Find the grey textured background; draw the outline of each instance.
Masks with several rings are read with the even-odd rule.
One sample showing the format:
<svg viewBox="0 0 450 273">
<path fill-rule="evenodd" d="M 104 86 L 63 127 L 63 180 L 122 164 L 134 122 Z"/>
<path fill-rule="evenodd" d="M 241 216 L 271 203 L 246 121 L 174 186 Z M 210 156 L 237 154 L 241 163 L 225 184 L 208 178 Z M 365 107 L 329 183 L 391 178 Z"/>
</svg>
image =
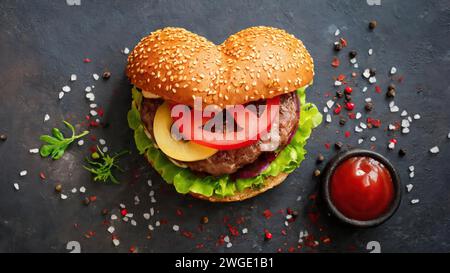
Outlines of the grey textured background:
<svg viewBox="0 0 450 273">
<path fill-rule="evenodd" d="M 364 1 L 85 1 L 78 7 L 69 7 L 64 0 L 52 1 L 7 1 L 0 1 L 0 132 L 8 135 L 9 139 L 0 145 L 0 252 L 66 252 L 66 242 L 73 240 L 79 241 L 83 252 L 125 252 L 134 244 L 140 252 L 205 251 L 232 252 L 270 252 L 296 245 L 299 231 L 306 229 L 318 239 L 328 234 L 332 241 L 312 249 L 306 247 L 300 251 L 366 251 L 366 243 L 373 240 L 380 242 L 382 252 L 448 252 L 450 248 L 450 194 L 449 141 L 446 137 L 450 130 L 450 114 L 448 107 L 450 100 L 450 1 L 381 1 L 382 6 L 370 6 Z M 410 113 L 420 113 L 423 119 L 413 122 L 409 136 L 398 136 L 399 146 L 408 149 L 408 155 L 402 159 L 385 148 L 389 138 L 383 128 L 362 133 L 364 137 L 377 136 L 376 150 L 390 158 L 400 171 L 404 184 L 411 182 L 415 185 L 413 192 L 406 194 L 396 215 L 380 227 L 364 230 L 356 230 L 337 224 L 319 205 L 321 229 L 308 220 L 307 213 L 315 209 L 308 196 L 316 191 L 318 182 L 310 177 L 315 167 L 315 157 L 320 151 L 328 158 L 334 153 L 333 149 L 326 150 L 323 143 L 339 140 L 355 146 L 358 138 L 352 131 L 356 123 L 348 122 L 345 128 L 352 132 L 352 136 L 345 140 L 336 120 L 331 125 L 323 124 L 315 130 L 307 146 L 309 153 L 301 167 L 292 174 L 282 186 L 251 200 L 235 204 L 211 204 L 176 194 L 171 186 L 166 185 L 135 151 L 131 130 L 127 128 L 126 115 L 130 101 L 129 84 L 123 72 L 127 57 L 119 51 L 125 47 L 132 48 L 141 37 L 156 29 L 167 26 L 181 26 L 219 43 L 233 33 L 252 25 L 268 25 L 282 28 L 302 39 L 315 60 L 316 75 L 313 87 L 308 89 L 308 98 L 322 109 L 326 101 L 325 92 L 334 92 L 332 77 L 341 72 L 348 74 L 351 70 L 347 62 L 347 49 L 341 53 L 341 67 L 334 69 L 329 66 L 333 55 L 334 30 L 337 26 L 349 43 L 349 49 L 357 49 L 360 68 L 377 67 L 379 85 L 385 90 L 389 82 L 388 73 L 391 66 L 397 66 L 405 81 L 397 87 L 396 104 Z M 28 149 L 40 146 L 38 136 L 62 125 L 61 120 L 81 121 L 88 112 L 88 103 L 83 99 L 86 84 L 95 84 L 96 101 L 105 108 L 105 117 L 111 124 L 110 128 L 93 130 L 95 135 L 105 138 L 113 152 L 128 148 L 133 153 L 121 161 L 127 171 L 119 177 L 123 184 L 117 186 L 92 182 L 88 173 L 81 168 L 82 159 L 87 153 L 87 146 L 70 148 L 65 158 L 55 162 L 28 153 Z M 139 224 L 135 227 L 120 221 L 114 224 L 122 245 L 115 249 L 103 223 L 100 209 L 109 208 L 118 214 L 118 203 L 125 203 Z M 147 240 L 147 224 L 141 216 L 150 208 L 146 179 L 152 177 L 158 202 L 154 206 L 159 212 L 155 219 L 167 219 L 168 224 L 161 227 Z M 249 234 L 232 239 L 233 247 L 215 246 L 218 235 L 229 233 L 222 219 L 228 215 L 234 224 L 236 218 L 243 216 L 246 222 L 238 228 L 248 227 Z M 82 196 L 69 193 L 69 200 L 61 200 L 53 191 L 55 182 L 62 182 L 65 191 L 84 185 L 99 200 L 87 207 L 81 204 Z M 390 114 L 383 94 L 375 94 L 373 87 L 368 90 L 377 107 L 373 115 L 381 118 L 385 127 L 391 121 L 400 119 L 399 114 Z M 287 236 L 282 236 L 283 218 L 276 211 L 288 207 L 299 210 L 301 216 L 288 228 Z M 79 75 L 70 92 L 60 102 L 57 97 L 61 87 L 69 82 L 71 73 Z M 358 76 L 354 99 L 362 113 L 363 96 L 359 89 L 365 82 Z M 110 81 L 93 82 L 91 73 L 101 73 L 106 70 L 113 72 Z M 194 232 L 194 239 L 188 239 L 172 231 L 173 224 Z M 203 232 L 198 232 L 199 219 L 206 214 L 210 221 Z M 264 227 L 274 232 L 274 239 L 269 242 L 262 241 Z M 367 23 L 373 18 L 380 23 L 372 34 L 367 29 Z M 413 163 L 416 167 L 416 177 L 409 181 L 407 167 Z M 269 208 L 275 215 L 269 220 L 264 219 L 261 212 Z M 437 144 L 442 152 L 432 156 L 427 150 Z M 97 234 L 89 240 L 82 236 L 90 229 Z M 37 176 L 43 170 L 49 178 L 43 182 Z M 139 206 L 132 205 L 135 194 L 142 200 Z M 18 174 L 21 169 L 28 169 L 28 176 L 21 178 Z M 16 193 L 11 185 L 17 181 L 22 188 Z M 52 119 L 43 125 L 44 113 L 49 113 Z M 409 201 L 418 197 L 421 203 L 412 206 Z M 184 216 L 178 217 L 175 212 L 177 208 L 183 209 Z M 366 53 L 369 48 L 374 48 L 374 55 L 370 57 Z M 85 64 L 81 61 L 88 56 L 93 63 Z M 198 251 L 195 247 L 198 242 L 206 246 Z M 368 140 L 360 146 L 370 147 Z M 299 194 L 303 199 L 297 203 Z"/>
</svg>

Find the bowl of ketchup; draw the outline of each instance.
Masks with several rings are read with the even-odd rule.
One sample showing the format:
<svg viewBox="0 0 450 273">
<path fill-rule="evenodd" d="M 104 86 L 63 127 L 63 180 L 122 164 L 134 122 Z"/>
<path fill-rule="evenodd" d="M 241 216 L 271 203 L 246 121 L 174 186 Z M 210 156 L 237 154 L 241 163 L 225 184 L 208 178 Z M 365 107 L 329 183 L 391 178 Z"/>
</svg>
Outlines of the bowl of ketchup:
<svg viewBox="0 0 450 273">
<path fill-rule="evenodd" d="M 396 212 L 401 200 L 401 185 L 399 176 L 393 165 L 383 156 L 373 151 L 360 149 L 353 149 L 338 153 L 326 166 L 322 180 L 322 191 L 325 202 L 333 215 L 343 222 L 354 226 L 363 227 L 370 227 L 378 225 L 389 219 Z"/>
</svg>

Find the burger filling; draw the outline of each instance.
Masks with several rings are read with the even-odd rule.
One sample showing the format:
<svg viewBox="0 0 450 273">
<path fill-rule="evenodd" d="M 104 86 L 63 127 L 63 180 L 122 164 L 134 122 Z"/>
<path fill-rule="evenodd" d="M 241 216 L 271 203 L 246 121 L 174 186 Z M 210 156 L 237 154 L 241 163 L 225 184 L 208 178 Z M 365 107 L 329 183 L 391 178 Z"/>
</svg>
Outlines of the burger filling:
<svg viewBox="0 0 450 273">
<path fill-rule="evenodd" d="M 237 145 L 235 149 L 229 149 L 236 146 L 218 146 L 206 147 L 193 141 L 173 140 L 170 136 L 166 127 L 174 123 L 170 116 L 169 104 L 160 98 L 144 98 L 141 92 L 133 88 L 133 99 L 132 108 L 128 113 L 128 124 L 134 131 L 134 138 L 138 151 L 146 156 L 153 166 L 167 182 L 173 184 L 179 193 L 195 193 L 207 196 L 227 196 L 234 195 L 236 191 L 240 191 L 250 188 L 262 186 L 267 177 L 276 176 L 282 173 L 289 173 L 295 170 L 303 160 L 306 153 L 304 148 L 313 128 L 319 125 L 322 120 L 322 116 L 315 105 L 305 102 L 305 87 L 294 92 L 280 96 L 276 99 L 279 106 L 279 124 L 278 129 L 280 138 L 278 148 L 272 152 L 263 151 L 260 144 L 263 141 L 259 139 L 254 142 Z M 268 102 L 254 102 L 255 105 Z"/>
</svg>

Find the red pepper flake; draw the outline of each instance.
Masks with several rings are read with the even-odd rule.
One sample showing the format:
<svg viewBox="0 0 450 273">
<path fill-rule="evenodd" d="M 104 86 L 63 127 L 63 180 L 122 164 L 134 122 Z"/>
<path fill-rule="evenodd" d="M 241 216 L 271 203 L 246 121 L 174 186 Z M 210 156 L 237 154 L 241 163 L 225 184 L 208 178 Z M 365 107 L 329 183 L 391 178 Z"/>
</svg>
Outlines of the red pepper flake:
<svg viewBox="0 0 450 273">
<path fill-rule="evenodd" d="M 135 246 L 131 246 L 129 249 L 129 252 L 132 253 L 137 253 L 137 248 Z"/>
<path fill-rule="evenodd" d="M 351 102 L 347 102 L 345 105 L 345 108 L 350 111 L 352 111 L 354 109 L 355 105 L 355 104 Z"/>
<path fill-rule="evenodd" d="M 345 137 L 348 138 L 349 138 L 351 134 L 350 131 L 345 131 Z"/>
<path fill-rule="evenodd" d="M 397 144 L 397 139 L 394 138 L 389 141 L 395 144 Z"/>
<path fill-rule="evenodd" d="M 126 216 L 128 212 L 127 211 L 126 209 L 122 209 L 121 211 L 121 215 L 124 216 Z"/>
<path fill-rule="evenodd" d="M 229 216 L 224 216 L 223 218 L 223 222 L 224 224 L 228 223 L 229 219 Z"/>
<path fill-rule="evenodd" d="M 97 139 L 98 138 L 94 135 L 90 135 L 90 139 L 95 142 Z"/>
<path fill-rule="evenodd" d="M 351 94 L 352 92 L 352 88 L 350 86 L 346 86 L 344 90 L 346 92 L 344 93 Z"/>
<path fill-rule="evenodd" d="M 240 225 L 244 223 L 245 222 L 245 218 L 241 216 L 242 217 L 240 217 L 236 220 L 236 224 Z"/>
<path fill-rule="evenodd" d="M 168 220 L 166 219 L 161 219 L 160 222 L 160 224 L 165 225 L 163 224 L 168 224 Z"/>
<path fill-rule="evenodd" d="M 41 171 L 39 175 L 42 180 L 45 180 L 46 179 L 46 175 L 42 172 Z"/>
<path fill-rule="evenodd" d="M 348 43 L 347 43 L 346 39 L 342 38 L 340 38 L 340 42 L 342 46 L 343 47 L 347 47 Z"/>
<path fill-rule="evenodd" d="M 282 248 L 278 248 L 277 251 L 278 253 L 282 253 L 283 249 L 282 251 Z"/>
<path fill-rule="evenodd" d="M 342 107 L 341 105 L 337 104 L 337 105 L 334 110 L 334 112 L 333 110 L 334 114 L 338 115 L 341 111 Z"/>
<path fill-rule="evenodd" d="M 345 80 L 346 76 L 342 74 L 340 74 L 339 76 L 338 74 L 337 80 L 343 82 Z"/>
<path fill-rule="evenodd" d="M 219 238 L 216 243 L 217 246 L 221 246 L 225 243 L 224 240 L 225 235 L 224 237 L 224 235 L 220 235 Z"/>
<path fill-rule="evenodd" d="M 189 231 L 182 231 L 182 235 L 185 237 L 190 239 L 193 238 L 193 233 Z"/>
<path fill-rule="evenodd" d="M 271 240 L 273 236 L 271 232 L 270 234 L 270 232 L 266 230 L 265 233 L 265 238 L 264 236 L 265 240 Z"/>
<path fill-rule="evenodd" d="M 183 216 L 183 211 L 181 209 L 177 209 L 176 211 L 176 215 L 179 216 Z"/>
<path fill-rule="evenodd" d="M 270 219 L 268 218 L 272 217 L 272 214 L 270 210 L 269 209 L 265 209 L 267 210 L 264 210 L 263 215 L 266 219 Z"/>
<path fill-rule="evenodd" d="M 239 234 L 238 228 L 229 224 L 228 223 L 228 228 L 231 234 L 231 235 L 236 236 L 240 235 Z"/>
<path fill-rule="evenodd" d="M 332 241 L 331 240 L 328 236 L 323 236 L 319 239 L 323 242 L 322 243 L 328 244 Z"/>
<path fill-rule="evenodd" d="M 293 246 L 289 247 L 288 252 L 292 253 L 295 252 L 295 247 L 291 247 Z"/>
<path fill-rule="evenodd" d="M 84 234 L 85 238 L 89 239 L 95 236 L 95 232 L 93 231 L 89 231 Z"/>
<path fill-rule="evenodd" d="M 197 245 L 196 243 L 196 248 L 199 249 L 200 249 L 204 248 L 204 244 L 202 243 L 198 243 Z"/>
<path fill-rule="evenodd" d="M 355 119 L 356 118 L 356 114 L 352 112 L 349 112 L 348 115 L 349 119 Z"/>
<path fill-rule="evenodd" d="M 90 202 L 95 202 L 97 199 L 97 197 L 95 196 L 90 196 L 89 198 Z"/>
<path fill-rule="evenodd" d="M 381 121 L 378 119 L 373 119 L 369 117 L 367 119 L 367 123 L 372 125 L 374 127 L 379 128 L 381 125 Z"/>
<path fill-rule="evenodd" d="M 317 212 L 309 212 L 308 215 L 308 217 L 312 223 L 316 224 L 318 221 L 320 214 Z"/>
<path fill-rule="evenodd" d="M 340 60 L 336 57 L 334 57 L 332 63 L 331 61 L 331 66 L 336 68 L 337 67 L 340 65 Z"/>
<path fill-rule="evenodd" d="M 89 146 L 89 150 L 92 154 L 93 153 L 97 152 L 97 147 L 95 146 L 91 146 L 90 148 Z"/>
<path fill-rule="evenodd" d="M 329 150 L 331 146 L 330 143 L 326 143 L 324 144 L 326 149 Z"/>
<path fill-rule="evenodd" d="M 85 63 L 90 63 L 91 61 L 91 59 L 90 58 L 86 58 L 82 61 Z"/>
<path fill-rule="evenodd" d="M 294 214 L 294 212 L 291 208 L 287 208 L 286 210 L 287 214 L 292 215 Z"/>
<path fill-rule="evenodd" d="M 381 93 L 382 91 L 380 86 L 376 85 L 375 88 L 376 93 Z"/>
<path fill-rule="evenodd" d="M 85 118 L 86 120 L 90 120 L 90 116 L 88 115 L 86 115 Z"/>
<path fill-rule="evenodd" d="M 287 235 L 287 231 L 284 229 L 282 229 L 281 232 L 282 235 L 285 236 Z"/>
<path fill-rule="evenodd" d="M 98 116 L 103 117 L 104 113 L 104 109 L 101 107 L 100 107 L 96 109 Z"/>
</svg>

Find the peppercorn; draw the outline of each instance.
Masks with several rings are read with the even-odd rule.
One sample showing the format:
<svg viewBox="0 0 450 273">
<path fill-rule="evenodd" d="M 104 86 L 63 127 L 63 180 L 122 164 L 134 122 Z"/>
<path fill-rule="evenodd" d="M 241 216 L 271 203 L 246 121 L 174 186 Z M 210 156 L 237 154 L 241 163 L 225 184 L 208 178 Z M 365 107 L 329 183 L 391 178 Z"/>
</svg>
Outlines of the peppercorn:
<svg viewBox="0 0 450 273">
<path fill-rule="evenodd" d="M 339 141 L 335 143 L 335 147 L 338 151 L 339 150 L 343 147 L 343 143 Z"/>
<path fill-rule="evenodd" d="M 203 216 L 201 219 L 201 223 L 203 224 L 207 224 L 209 222 L 209 218 L 207 216 Z"/>
<path fill-rule="evenodd" d="M 343 92 L 339 91 L 336 91 L 336 95 L 338 98 L 342 98 L 343 96 Z"/>
<path fill-rule="evenodd" d="M 396 88 L 396 86 L 395 85 L 391 83 L 391 84 L 388 85 L 388 90 L 393 90 L 391 89 L 395 90 Z"/>
<path fill-rule="evenodd" d="M 351 50 L 349 53 L 349 58 L 352 59 L 356 57 L 357 56 L 357 52 L 355 50 Z"/>
<path fill-rule="evenodd" d="M 342 118 L 341 120 L 340 118 L 339 124 L 342 126 L 344 126 L 346 122 L 346 120 Z"/>
<path fill-rule="evenodd" d="M 293 218 L 299 217 L 298 216 L 299 214 L 297 210 L 294 210 L 291 215 L 293 216 Z"/>
<path fill-rule="evenodd" d="M 319 154 L 317 158 L 316 162 L 319 164 L 323 162 L 325 158 L 324 157 L 322 154 Z"/>
<path fill-rule="evenodd" d="M 370 30 L 374 30 L 377 26 L 377 21 L 373 20 L 371 21 L 370 21 L 368 26 Z"/>
<path fill-rule="evenodd" d="M 95 152 L 91 154 L 92 159 L 99 159 L 100 157 L 99 153 L 97 152 Z"/>
<path fill-rule="evenodd" d="M 87 206 L 90 204 L 90 200 L 89 197 L 85 197 L 83 201 L 83 204 Z"/>
<path fill-rule="evenodd" d="M 104 216 L 108 215 L 109 211 L 108 209 L 104 208 L 103 210 L 102 208 L 101 214 Z"/>
<path fill-rule="evenodd" d="M 55 187 L 55 191 L 57 192 L 61 192 L 62 190 L 62 185 L 60 184 L 56 184 Z"/>
<path fill-rule="evenodd" d="M 365 110 L 370 112 L 371 111 L 373 110 L 373 103 L 371 102 L 367 102 L 365 105 Z"/>
<path fill-rule="evenodd" d="M 111 72 L 107 71 L 105 71 L 102 76 L 104 80 L 106 80 L 110 78 L 111 76 Z"/>
<path fill-rule="evenodd" d="M 343 48 L 341 44 L 341 43 L 336 42 L 334 45 L 334 50 L 338 52 L 339 51 Z"/>
<path fill-rule="evenodd" d="M 6 141 L 7 139 L 7 135 L 5 134 L 1 134 L 0 137 L 1 142 L 2 141 Z"/>
<path fill-rule="evenodd" d="M 402 157 L 406 155 L 406 150 L 404 149 L 400 149 L 398 153 L 400 154 L 398 155 Z"/>
<path fill-rule="evenodd" d="M 391 97 L 389 98 L 395 97 L 396 94 L 395 89 L 389 89 L 386 94 L 387 97 Z"/>
<path fill-rule="evenodd" d="M 319 177 L 321 173 L 319 169 L 316 169 L 313 174 L 314 174 L 315 177 Z"/>
<path fill-rule="evenodd" d="M 351 95 L 347 94 L 345 94 L 345 100 L 348 102 L 350 102 L 352 99 Z"/>
<path fill-rule="evenodd" d="M 374 68 L 370 68 L 369 71 L 371 77 L 372 75 L 372 77 L 376 75 L 376 69 Z"/>
</svg>

